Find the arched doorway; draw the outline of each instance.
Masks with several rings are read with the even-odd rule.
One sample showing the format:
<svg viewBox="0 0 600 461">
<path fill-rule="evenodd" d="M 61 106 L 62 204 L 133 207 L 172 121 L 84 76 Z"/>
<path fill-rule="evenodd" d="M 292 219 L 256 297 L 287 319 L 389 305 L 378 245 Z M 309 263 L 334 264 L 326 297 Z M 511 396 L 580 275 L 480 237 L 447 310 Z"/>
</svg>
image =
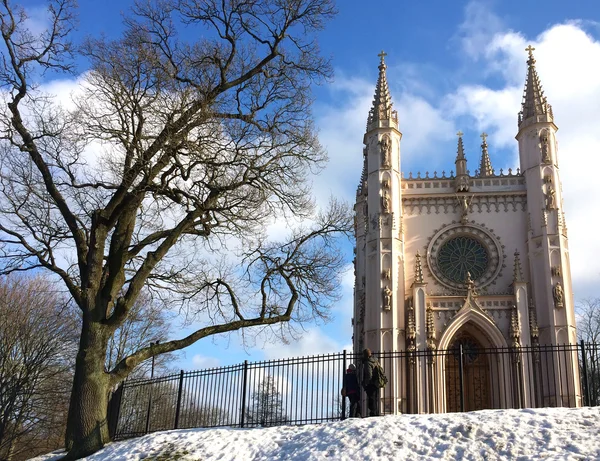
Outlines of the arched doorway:
<svg viewBox="0 0 600 461">
<path fill-rule="evenodd" d="M 456 335 L 451 344 L 445 359 L 446 379 L 446 412 L 461 412 L 460 397 L 460 381 L 459 352 L 461 344 L 463 351 L 463 379 L 464 405 L 465 411 L 471 411 L 492 408 L 490 388 L 490 368 L 489 357 L 484 351 L 481 343 L 472 333 L 463 330 Z"/>
</svg>

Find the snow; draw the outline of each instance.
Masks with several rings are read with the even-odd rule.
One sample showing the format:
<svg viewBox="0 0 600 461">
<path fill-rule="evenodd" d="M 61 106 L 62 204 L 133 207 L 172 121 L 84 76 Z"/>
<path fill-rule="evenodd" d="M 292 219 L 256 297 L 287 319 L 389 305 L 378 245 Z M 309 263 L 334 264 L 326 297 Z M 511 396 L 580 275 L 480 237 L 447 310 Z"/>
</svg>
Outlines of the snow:
<svg viewBox="0 0 600 461">
<path fill-rule="evenodd" d="M 108 445 L 101 451 L 84 459 L 91 461 L 184 460 L 282 460 L 348 460 L 400 460 L 431 459 L 458 460 L 581 460 L 600 459 L 600 408 L 549 408 L 514 410 L 486 410 L 477 412 L 430 415 L 404 415 L 359 419 L 304 426 L 285 426 L 257 429 L 240 429 L 234 428 L 177 430 L 157 433 Z M 33 459 L 37 461 L 56 461 L 61 455 L 50 454 Z"/>
</svg>

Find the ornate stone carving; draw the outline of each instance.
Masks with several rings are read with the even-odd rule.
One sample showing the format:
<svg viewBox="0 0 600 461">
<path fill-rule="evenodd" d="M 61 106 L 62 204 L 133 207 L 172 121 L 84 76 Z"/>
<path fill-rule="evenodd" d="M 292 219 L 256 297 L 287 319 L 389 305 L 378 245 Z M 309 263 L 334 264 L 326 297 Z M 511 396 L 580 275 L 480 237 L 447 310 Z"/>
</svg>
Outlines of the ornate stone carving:
<svg viewBox="0 0 600 461">
<path fill-rule="evenodd" d="M 385 280 L 390 280 L 391 278 L 391 269 L 387 268 L 389 269 L 384 269 L 382 272 L 382 279 Z"/>
<path fill-rule="evenodd" d="M 530 332 L 533 344 L 537 343 L 539 336 L 539 330 L 537 322 L 536 309 L 532 299 L 530 299 L 529 304 L 529 320 Z"/>
<path fill-rule="evenodd" d="M 552 276 L 557 277 L 561 277 L 561 270 L 560 266 L 552 266 L 551 270 Z"/>
<path fill-rule="evenodd" d="M 468 292 L 469 294 L 470 292 L 471 297 L 477 297 L 478 295 L 477 291 L 476 290 L 475 282 L 472 280 L 470 272 L 467 272 L 467 276 L 465 282 L 465 286 Z"/>
<path fill-rule="evenodd" d="M 391 141 L 389 136 L 386 134 L 384 134 L 379 142 L 381 154 L 382 167 L 389 168 L 391 165 Z"/>
<path fill-rule="evenodd" d="M 387 286 L 386 285 L 383 289 L 383 294 L 382 292 L 383 298 L 383 309 L 385 310 L 389 310 L 391 309 L 392 299 L 392 293 L 391 289 Z"/>
<path fill-rule="evenodd" d="M 410 215 L 426 214 L 437 213 L 454 213 L 462 211 L 462 202 L 455 197 L 419 197 L 403 196 L 402 199 L 403 210 L 405 214 Z M 494 212 L 527 211 L 526 194 L 522 195 L 507 195 L 473 196 L 468 202 L 469 208 L 472 212 L 489 213 Z"/>
<path fill-rule="evenodd" d="M 513 304 L 511 313 L 510 334 L 512 340 L 511 345 L 514 348 L 520 348 L 520 326 L 518 318 L 518 313 L 516 305 Z"/>
<path fill-rule="evenodd" d="M 553 296 L 555 304 L 555 307 L 558 309 L 564 307 L 564 292 L 561 284 L 559 280 L 555 285 L 553 289 Z"/>
<path fill-rule="evenodd" d="M 412 299 L 408 301 L 407 318 L 407 328 L 406 332 L 407 346 L 407 352 L 416 352 L 416 329 L 414 309 Z M 410 357 L 411 363 L 414 363 L 414 357 Z"/>
<path fill-rule="evenodd" d="M 432 303 L 428 303 L 426 310 L 426 326 L 427 340 L 426 342 L 428 350 L 433 351 L 437 349 L 435 337 L 435 325 L 433 311 L 431 304 Z"/>
</svg>

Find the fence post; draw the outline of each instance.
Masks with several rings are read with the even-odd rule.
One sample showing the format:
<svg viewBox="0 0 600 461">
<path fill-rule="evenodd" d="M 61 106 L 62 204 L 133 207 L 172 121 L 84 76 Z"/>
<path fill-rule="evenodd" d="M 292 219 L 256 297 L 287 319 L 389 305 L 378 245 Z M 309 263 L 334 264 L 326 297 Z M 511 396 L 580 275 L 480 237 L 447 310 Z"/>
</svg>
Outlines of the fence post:
<svg viewBox="0 0 600 461">
<path fill-rule="evenodd" d="M 343 353 L 343 359 L 342 380 L 342 388 L 344 385 L 344 380 L 347 367 L 347 352 L 344 348 Z M 346 399 L 345 395 L 342 395 L 341 414 L 341 420 L 344 420 L 346 417 Z"/>
<path fill-rule="evenodd" d="M 178 429 L 181 405 L 182 394 L 183 386 L 184 372 L 182 369 L 180 372 L 178 394 L 176 410 L 174 426 L 174 429 Z"/>
<path fill-rule="evenodd" d="M 246 400 L 247 379 L 248 363 L 249 361 L 245 360 L 243 366 L 242 399 L 241 413 L 240 422 L 240 427 L 243 428 L 245 423 Z"/>
<path fill-rule="evenodd" d="M 154 383 L 154 380 L 151 379 L 149 385 L 149 395 L 147 411 L 147 415 L 145 429 L 145 433 L 148 434 L 150 429 L 151 410 L 152 406 L 152 391 Z"/>
<path fill-rule="evenodd" d="M 588 370 L 586 353 L 584 340 L 581 340 L 580 344 L 581 344 L 582 361 L 583 369 L 583 377 L 584 393 L 585 401 L 583 405 L 590 406 L 591 402 L 589 389 L 588 374 Z"/>
<path fill-rule="evenodd" d="M 459 377 L 460 399 L 460 404 L 461 412 L 465 412 L 464 401 L 464 388 L 463 375 L 464 371 L 463 350 L 463 345 L 459 343 Z"/>
</svg>

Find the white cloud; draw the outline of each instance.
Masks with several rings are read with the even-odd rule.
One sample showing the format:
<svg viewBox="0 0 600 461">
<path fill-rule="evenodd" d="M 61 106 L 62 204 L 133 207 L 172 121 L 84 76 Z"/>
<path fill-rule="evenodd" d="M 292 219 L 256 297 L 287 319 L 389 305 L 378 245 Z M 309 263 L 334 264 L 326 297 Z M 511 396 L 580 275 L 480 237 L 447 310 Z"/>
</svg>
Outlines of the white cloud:
<svg viewBox="0 0 600 461">
<path fill-rule="evenodd" d="M 465 53 L 472 58 L 477 60 L 485 54 L 485 50 L 490 41 L 498 31 L 503 30 L 503 25 L 501 20 L 492 10 L 489 6 L 490 2 L 476 1 L 470 1 L 465 8 L 465 19 L 458 29 L 457 37 Z"/>
<path fill-rule="evenodd" d="M 314 328 L 306 331 L 298 341 L 288 344 L 267 344 L 264 348 L 265 359 L 269 360 L 289 357 L 293 357 L 340 352 L 343 349 L 341 344 L 325 334 L 320 328 Z"/>
<path fill-rule="evenodd" d="M 578 21 L 552 26 L 533 40 L 527 40 L 522 36 L 510 31 L 496 34 L 483 51 L 484 60 L 488 71 L 498 74 L 503 82 L 498 89 L 480 85 L 461 86 L 445 99 L 445 104 L 450 105 L 455 116 L 470 114 L 480 128 L 490 132 L 492 141 L 499 146 L 510 147 L 516 152 L 516 116 L 520 106 L 525 76 L 527 56 L 524 49 L 529 42 L 535 47 L 536 66 L 546 95 L 553 108 L 556 123 L 561 130 L 558 134 L 560 171 L 567 222 L 570 231 L 569 240 L 572 274 L 575 286 L 589 286 L 600 275 L 600 259 L 591 260 L 588 255 L 600 253 L 600 242 L 596 236 L 600 221 L 600 204 L 597 199 L 596 173 L 600 170 L 600 113 L 597 102 L 600 97 L 600 42 L 584 30 Z"/>
<path fill-rule="evenodd" d="M 199 369 L 212 368 L 220 366 L 220 360 L 216 358 L 212 357 L 205 356 L 197 354 L 192 357 L 192 361 L 193 365 Z"/>
</svg>

